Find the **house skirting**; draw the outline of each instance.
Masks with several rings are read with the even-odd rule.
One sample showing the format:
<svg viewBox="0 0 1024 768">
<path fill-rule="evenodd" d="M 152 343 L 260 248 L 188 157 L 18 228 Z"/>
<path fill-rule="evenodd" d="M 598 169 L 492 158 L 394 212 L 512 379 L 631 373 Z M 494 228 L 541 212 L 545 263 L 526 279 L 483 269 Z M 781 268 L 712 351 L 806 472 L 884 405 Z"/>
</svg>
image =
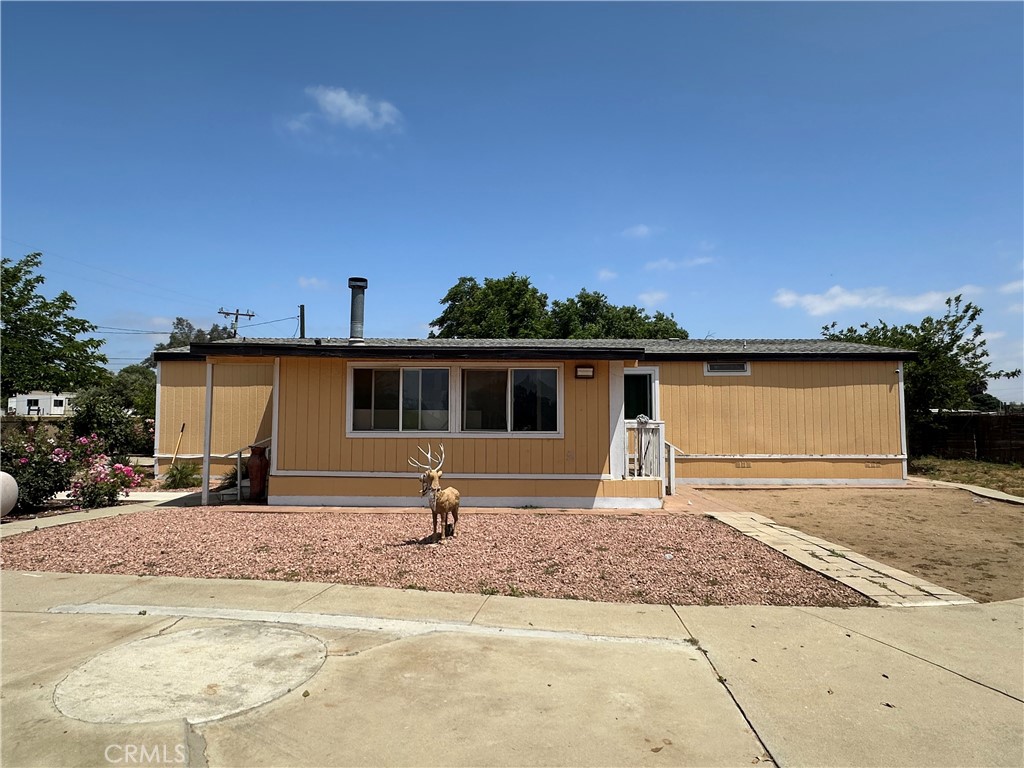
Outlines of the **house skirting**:
<svg viewBox="0 0 1024 768">
<path fill-rule="evenodd" d="M 702 484 L 891 484 L 906 480 L 906 458 L 901 456 L 779 457 L 748 456 L 677 457 L 677 483 L 689 485 Z"/>
<path fill-rule="evenodd" d="M 662 506 L 662 481 L 658 479 L 605 480 L 587 479 L 486 479 L 461 477 L 443 485 L 456 487 L 460 492 L 462 505 L 469 507 L 508 507 L 531 506 L 550 508 L 613 509 L 656 509 Z M 397 507 L 420 506 L 425 502 L 419 495 L 419 479 L 387 477 L 277 476 L 272 474 L 269 480 L 268 502 L 273 505 L 318 506 L 364 506 Z"/>
</svg>

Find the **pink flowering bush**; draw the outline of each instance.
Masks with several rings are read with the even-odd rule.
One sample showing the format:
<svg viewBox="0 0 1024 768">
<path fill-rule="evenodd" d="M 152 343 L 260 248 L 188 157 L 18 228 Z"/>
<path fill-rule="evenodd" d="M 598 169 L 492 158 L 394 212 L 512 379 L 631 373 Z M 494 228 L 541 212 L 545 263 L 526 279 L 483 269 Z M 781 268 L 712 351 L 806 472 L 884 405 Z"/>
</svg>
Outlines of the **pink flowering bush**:
<svg viewBox="0 0 1024 768">
<path fill-rule="evenodd" d="M 119 463 L 111 463 L 111 458 L 102 453 L 87 457 L 82 467 L 75 475 L 71 484 L 70 496 L 83 508 L 94 508 L 114 505 L 123 493 L 127 497 L 129 489 L 136 487 L 140 484 L 141 478 L 131 466 Z"/>
<path fill-rule="evenodd" d="M 18 510 L 28 511 L 39 507 L 62 491 L 73 490 L 76 482 L 79 486 L 79 504 L 84 507 L 98 506 L 95 500 L 117 499 L 123 489 L 136 487 L 142 480 L 130 467 L 118 464 L 104 471 L 101 466 L 110 462 L 105 453 L 105 442 L 94 433 L 87 436 L 77 437 L 68 429 L 60 429 L 50 433 L 29 424 L 24 430 L 11 429 L 4 433 L 0 446 L 0 468 L 12 475 L 18 483 L 19 491 Z"/>
</svg>

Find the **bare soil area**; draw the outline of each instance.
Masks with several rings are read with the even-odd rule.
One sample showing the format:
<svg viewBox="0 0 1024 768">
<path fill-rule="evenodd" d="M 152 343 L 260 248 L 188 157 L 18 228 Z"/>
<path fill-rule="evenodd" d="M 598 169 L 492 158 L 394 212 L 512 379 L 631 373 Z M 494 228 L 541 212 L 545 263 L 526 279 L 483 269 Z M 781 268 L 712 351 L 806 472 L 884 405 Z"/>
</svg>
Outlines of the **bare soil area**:
<svg viewBox="0 0 1024 768">
<path fill-rule="evenodd" d="M 869 600 L 720 523 L 701 515 L 463 514 L 457 537 L 435 546 L 421 537 L 429 532 L 429 514 L 317 512 L 293 513 L 251 512 L 201 507 L 156 510 L 40 530 L 4 539 L 2 550 L 3 569 L 215 578 L 316 581 L 459 592 L 584 599 L 597 601 L 721 605 L 743 604 L 837 606 L 871 605 Z"/>
<path fill-rule="evenodd" d="M 703 490 L 705 496 L 770 518 L 779 523 L 854 549 L 859 553 L 914 574 L 983 603 L 1024 597 L 1024 506 L 982 498 L 958 489 L 910 487 L 895 489 L 845 488 L 792 488 L 773 490 Z"/>
</svg>

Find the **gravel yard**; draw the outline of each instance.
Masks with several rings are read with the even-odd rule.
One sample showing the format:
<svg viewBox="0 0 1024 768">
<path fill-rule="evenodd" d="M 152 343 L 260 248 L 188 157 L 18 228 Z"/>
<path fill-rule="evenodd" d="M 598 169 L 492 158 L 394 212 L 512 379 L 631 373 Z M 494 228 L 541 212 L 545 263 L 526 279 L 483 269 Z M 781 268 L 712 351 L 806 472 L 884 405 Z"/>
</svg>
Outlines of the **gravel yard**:
<svg viewBox="0 0 1024 768">
<path fill-rule="evenodd" d="M 700 515 L 491 514 L 479 512 L 462 514 L 458 537 L 435 546 L 419 538 L 429 533 L 429 514 L 312 511 L 299 513 L 245 512 L 201 507 L 157 510 L 45 529 L 3 540 L 3 569 L 88 573 L 330 582 L 458 592 L 583 599 L 600 601 L 686 604 L 848 606 L 872 604 L 859 594 L 801 566 L 724 525 Z"/>
</svg>

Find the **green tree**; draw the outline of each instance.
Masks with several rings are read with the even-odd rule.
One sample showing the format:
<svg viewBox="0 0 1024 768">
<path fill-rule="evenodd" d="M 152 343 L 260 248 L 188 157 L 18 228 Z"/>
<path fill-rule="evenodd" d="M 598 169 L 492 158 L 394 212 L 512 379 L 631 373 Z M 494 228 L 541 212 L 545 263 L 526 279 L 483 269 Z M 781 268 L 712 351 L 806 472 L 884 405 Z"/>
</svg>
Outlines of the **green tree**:
<svg viewBox="0 0 1024 768">
<path fill-rule="evenodd" d="M 440 303 L 446 306 L 441 315 L 431 322 L 430 338 L 546 338 L 548 334 L 547 295 L 539 291 L 528 278 L 512 274 L 503 278 L 485 278 L 482 286 L 474 277 L 460 277 L 458 281 L 446 294 Z"/>
<path fill-rule="evenodd" d="M 906 362 L 904 372 L 904 389 L 910 446 L 933 425 L 932 409 L 941 410 L 972 409 L 972 396 L 984 394 L 991 379 L 1020 377 L 1021 370 L 1009 371 L 993 370 L 979 320 L 983 310 L 970 302 L 964 302 L 961 295 L 946 299 L 946 312 L 941 318 L 926 317 L 918 324 L 895 326 L 880 320 L 877 325 L 864 324 L 839 331 L 835 322 L 822 328 L 822 335 L 828 339 L 861 343 L 917 351 L 918 360 Z"/>
<path fill-rule="evenodd" d="M 0 362 L 0 394 L 5 398 L 34 390 L 54 392 L 76 391 L 102 379 L 107 358 L 98 351 L 104 340 L 82 336 L 96 330 L 96 326 L 71 314 L 76 305 L 75 299 L 65 290 L 49 301 L 39 291 L 46 279 L 38 272 L 42 263 L 42 253 L 31 253 L 15 263 L 6 258 L 2 259 L 0 318 L 3 352 Z"/>
<path fill-rule="evenodd" d="M 513 274 L 503 278 L 485 278 L 482 286 L 474 277 L 461 277 L 440 301 L 446 308 L 432 323 L 431 338 L 572 338 L 585 339 L 616 338 L 634 339 L 645 338 L 688 338 L 688 333 L 676 323 L 673 316 L 658 311 L 652 316 L 637 306 L 614 306 L 603 293 L 583 289 L 575 297 L 562 301 L 553 301 L 549 310 L 547 296 L 531 284 L 530 279 Z"/>
<path fill-rule="evenodd" d="M 129 409 L 138 416 L 151 419 L 155 418 L 156 403 L 156 374 L 154 370 L 141 364 L 134 364 L 122 368 L 113 378 L 109 385 L 111 392 L 120 401 L 124 408 Z"/>
<path fill-rule="evenodd" d="M 653 317 L 637 306 L 617 306 L 610 303 L 603 293 L 582 289 L 576 297 L 561 301 L 553 301 L 550 313 L 551 327 L 551 338 L 591 339 L 611 339 L 688 338 L 688 333 L 676 323 L 673 316 L 657 311 Z"/>
<path fill-rule="evenodd" d="M 209 330 L 197 329 L 188 319 L 178 316 L 172 324 L 172 330 L 168 341 L 156 344 L 153 352 L 140 364 L 150 368 L 156 368 L 154 353 L 159 351 L 184 347 L 188 347 L 192 343 L 202 343 L 234 338 L 234 333 L 230 327 L 214 323 Z"/>
</svg>

